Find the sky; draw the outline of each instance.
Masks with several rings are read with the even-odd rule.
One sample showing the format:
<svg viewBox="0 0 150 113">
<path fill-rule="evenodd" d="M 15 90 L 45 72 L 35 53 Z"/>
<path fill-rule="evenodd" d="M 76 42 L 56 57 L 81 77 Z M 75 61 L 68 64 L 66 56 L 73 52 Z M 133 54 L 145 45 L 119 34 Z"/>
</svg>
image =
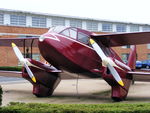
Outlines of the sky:
<svg viewBox="0 0 150 113">
<path fill-rule="evenodd" d="M 146 24 L 150 24 L 150 0 L 0 0 L 0 8 L 28 11 L 44 13 L 56 14 L 72 16 L 85 17 L 96 19 L 104 20 L 117 21 L 126 22 L 139 23 Z"/>
</svg>

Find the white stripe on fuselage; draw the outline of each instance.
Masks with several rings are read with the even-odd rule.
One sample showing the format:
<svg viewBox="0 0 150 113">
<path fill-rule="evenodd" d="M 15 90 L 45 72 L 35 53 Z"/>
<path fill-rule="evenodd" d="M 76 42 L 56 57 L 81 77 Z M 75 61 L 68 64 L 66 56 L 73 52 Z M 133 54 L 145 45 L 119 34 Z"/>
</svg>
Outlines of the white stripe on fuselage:
<svg viewBox="0 0 150 113">
<path fill-rule="evenodd" d="M 60 41 L 58 37 L 56 36 L 54 35 L 56 34 L 51 33 L 52 36 L 43 36 L 46 38 L 58 41 Z"/>
</svg>

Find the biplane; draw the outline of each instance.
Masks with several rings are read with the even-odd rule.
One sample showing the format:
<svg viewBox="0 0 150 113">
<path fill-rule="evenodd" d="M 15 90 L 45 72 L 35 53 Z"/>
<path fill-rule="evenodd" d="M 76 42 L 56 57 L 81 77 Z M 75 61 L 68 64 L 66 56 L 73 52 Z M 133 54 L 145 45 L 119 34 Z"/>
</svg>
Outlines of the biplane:
<svg viewBox="0 0 150 113">
<path fill-rule="evenodd" d="M 48 32 L 43 34 L 39 37 L 15 38 L 0 38 L 0 46 L 12 46 L 13 50 L 21 64 L 23 65 L 22 72 L 10 72 L 16 74 L 18 73 L 22 75 L 22 77 L 26 79 L 33 84 L 33 94 L 39 97 L 43 97 L 52 95 L 55 89 L 60 82 L 63 77 L 59 74 L 64 70 L 68 71 L 68 72 L 80 74 L 81 76 L 89 78 L 103 78 L 111 87 L 111 98 L 116 101 L 124 100 L 127 96 L 129 89 L 131 83 L 135 75 L 140 77 L 145 76 L 150 76 L 150 72 L 138 72 L 135 70 L 136 54 L 136 44 L 143 44 L 150 43 L 150 32 L 121 33 L 105 34 L 98 34 L 85 30 L 79 28 L 71 27 L 57 26 L 49 29 Z M 18 47 L 24 47 L 26 46 L 31 47 L 31 53 L 32 51 L 32 47 L 38 47 L 41 55 L 49 64 L 43 63 L 44 62 L 37 61 L 31 58 L 25 59 Z M 126 45 L 132 45 L 127 64 L 123 62 L 117 54 L 111 47 L 124 46 Z"/>
</svg>

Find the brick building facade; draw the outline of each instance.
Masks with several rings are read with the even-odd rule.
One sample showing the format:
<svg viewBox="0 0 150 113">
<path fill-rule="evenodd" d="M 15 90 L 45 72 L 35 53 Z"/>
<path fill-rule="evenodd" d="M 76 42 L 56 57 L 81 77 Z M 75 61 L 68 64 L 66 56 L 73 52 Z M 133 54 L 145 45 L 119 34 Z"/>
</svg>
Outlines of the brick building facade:
<svg viewBox="0 0 150 113">
<path fill-rule="evenodd" d="M 40 35 L 48 31 L 48 28 L 41 28 L 25 27 L 9 26 L 2 26 L 1 24 L 0 29 L 0 33 L 11 33 L 28 34 L 35 34 Z M 0 47 L 0 66 L 15 66 L 13 65 L 17 66 L 18 65 L 18 61 L 11 47 Z M 137 56 L 138 56 L 137 60 L 143 60 L 148 59 L 148 55 L 150 55 L 147 53 L 150 53 L 150 49 L 148 49 L 148 45 L 144 44 L 146 45 L 137 45 Z M 121 58 L 123 58 L 123 60 L 126 60 L 126 57 L 130 51 L 130 48 L 124 47 L 114 47 L 113 49 L 118 53 Z M 33 57 L 34 58 L 37 60 L 42 60 L 44 61 L 42 57 L 40 56 L 38 48 L 33 47 L 35 48 L 33 48 L 33 53 L 35 54 L 32 54 L 37 56 Z M 0 38 L 4 38 L 4 36 L 0 36 Z M 23 53 L 23 48 L 20 48 L 22 51 Z M 6 35 L 5 37 L 7 38 Z M 30 54 L 30 49 L 29 52 Z"/>
<path fill-rule="evenodd" d="M 35 34 L 40 35 L 46 32 L 47 32 L 48 29 L 46 28 L 36 28 L 24 27 L 8 26 L 0 26 L 0 33 L 10 33 L 25 34 Z M 0 47 L 0 66 L 18 66 L 19 64 L 19 63 L 16 57 L 12 48 L 13 47 Z M 37 55 L 32 57 L 35 59 L 38 60 L 43 60 L 43 59 L 39 53 L 39 49 L 35 47 L 33 49 L 33 55 Z M 17 36 L 0 36 L 0 38 L 6 38 L 15 37 Z M 23 48 L 20 47 L 20 48 L 23 54 Z M 29 54 L 30 52 L 30 47 L 29 49 Z M 18 35 L 17 37 L 19 38 Z"/>
</svg>

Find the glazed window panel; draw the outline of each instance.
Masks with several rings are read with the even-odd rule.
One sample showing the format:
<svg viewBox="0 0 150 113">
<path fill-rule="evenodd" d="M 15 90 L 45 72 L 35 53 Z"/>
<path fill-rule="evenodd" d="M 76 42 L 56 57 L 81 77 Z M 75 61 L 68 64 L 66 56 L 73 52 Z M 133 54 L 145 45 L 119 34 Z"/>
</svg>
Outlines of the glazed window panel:
<svg viewBox="0 0 150 113">
<path fill-rule="evenodd" d="M 32 58 L 37 61 L 40 61 L 40 54 L 36 53 L 34 53 L 33 55 L 32 53 Z"/>
<path fill-rule="evenodd" d="M 4 15 L 2 14 L 0 14 L 0 24 L 4 24 Z"/>
<path fill-rule="evenodd" d="M 70 37 L 74 39 L 76 39 L 77 35 L 77 31 L 72 29 L 68 30 L 70 31 Z"/>
<path fill-rule="evenodd" d="M 124 45 L 126 46 L 122 46 L 122 48 L 127 49 L 127 48 L 131 48 L 131 45 Z"/>
<path fill-rule="evenodd" d="M 150 26 L 143 26 L 142 29 L 144 31 L 150 31 Z"/>
<path fill-rule="evenodd" d="M 68 29 L 67 29 L 62 32 L 60 34 L 70 37 L 70 34 Z"/>
<path fill-rule="evenodd" d="M 70 26 L 73 27 L 82 28 L 82 21 L 80 20 L 72 19 L 74 20 L 70 20 Z"/>
<path fill-rule="evenodd" d="M 98 31 L 98 22 L 88 21 L 86 25 L 87 29 L 87 30 L 92 31 Z"/>
<path fill-rule="evenodd" d="M 46 18 L 44 17 L 32 17 L 32 26 L 35 27 L 46 27 Z"/>
<path fill-rule="evenodd" d="M 122 53 L 121 57 L 122 55 L 122 60 L 126 63 L 127 63 L 129 55 L 129 53 Z"/>
<path fill-rule="evenodd" d="M 26 16 L 20 15 L 10 15 L 10 24 L 12 25 L 25 26 L 26 24 Z"/>
<path fill-rule="evenodd" d="M 53 27 L 58 26 L 65 26 L 65 19 L 63 18 L 52 18 L 52 25 Z"/>
<path fill-rule="evenodd" d="M 102 31 L 107 32 L 111 32 L 112 30 L 112 24 L 108 23 L 103 23 L 102 26 Z"/>
<path fill-rule="evenodd" d="M 89 42 L 89 37 L 87 35 L 80 32 L 78 34 L 78 41 L 83 42 L 81 43 L 88 44 Z"/>
<path fill-rule="evenodd" d="M 131 25 L 130 28 L 130 32 L 138 32 L 139 30 L 139 26 L 137 25 Z"/>
<path fill-rule="evenodd" d="M 150 49 L 150 44 L 147 44 L 147 49 Z"/>
<path fill-rule="evenodd" d="M 126 32 L 127 27 L 125 26 L 127 25 L 121 24 L 117 24 L 116 27 L 117 32 Z"/>
<path fill-rule="evenodd" d="M 147 54 L 147 59 L 150 59 L 150 53 Z M 150 62 L 149 61 L 149 63 L 150 63 Z"/>
</svg>

